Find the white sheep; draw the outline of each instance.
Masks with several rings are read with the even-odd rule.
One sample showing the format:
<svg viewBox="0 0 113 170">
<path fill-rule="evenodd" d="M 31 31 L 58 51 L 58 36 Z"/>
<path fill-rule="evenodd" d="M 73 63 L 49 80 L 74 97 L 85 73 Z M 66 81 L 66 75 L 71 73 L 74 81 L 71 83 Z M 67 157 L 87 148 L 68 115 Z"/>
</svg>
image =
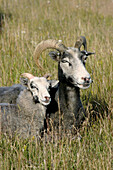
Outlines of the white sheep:
<svg viewBox="0 0 113 170">
<path fill-rule="evenodd" d="M 20 93 L 16 101 L 16 104 L 1 103 L 0 106 L 1 128 L 1 132 L 3 133 L 7 133 L 11 135 L 14 135 L 16 132 L 20 137 L 25 138 L 31 137 L 33 136 L 37 138 L 41 136 L 42 132 L 44 129 L 44 123 L 46 118 L 46 114 L 47 104 L 48 106 L 51 102 L 51 98 L 49 92 L 49 90 L 53 89 L 57 89 L 58 83 L 58 81 L 49 81 L 44 77 L 36 77 L 28 73 L 25 73 L 21 75 L 23 76 L 21 79 L 22 84 L 26 86 Z"/>
</svg>

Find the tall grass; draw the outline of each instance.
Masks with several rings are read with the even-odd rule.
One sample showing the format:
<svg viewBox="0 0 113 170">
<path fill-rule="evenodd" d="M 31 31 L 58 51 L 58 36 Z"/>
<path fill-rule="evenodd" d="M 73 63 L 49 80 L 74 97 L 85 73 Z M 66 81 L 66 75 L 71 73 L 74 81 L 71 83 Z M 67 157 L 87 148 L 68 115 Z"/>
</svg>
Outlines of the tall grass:
<svg viewBox="0 0 113 170">
<path fill-rule="evenodd" d="M 113 167 L 112 156 L 113 138 L 113 125 L 112 121 L 113 105 L 113 37 L 113 17 L 109 15 L 105 15 L 99 12 L 98 0 L 94 0 L 92 5 L 92 1 L 88 0 L 77 0 L 76 2 L 72 0 L 55 0 L 51 1 L 43 0 L 0 0 L 0 10 L 4 15 L 4 21 L 2 25 L 2 30 L 0 34 L 0 86 L 9 86 L 15 83 L 19 83 L 19 80 L 21 73 L 26 72 L 41 76 L 48 72 L 52 74 L 52 78 L 57 78 L 57 64 L 48 57 L 48 52 L 44 52 L 40 60 L 44 70 L 39 69 L 34 62 L 33 57 L 33 53 L 36 46 L 41 40 L 50 39 L 61 39 L 66 46 L 73 46 L 76 40 L 77 36 L 82 35 L 86 36 L 88 45 L 88 51 L 96 52 L 95 56 L 91 56 L 87 61 L 87 69 L 91 74 L 94 81 L 91 87 L 87 90 L 81 91 L 81 98 L 84 106 L 88 114 L 88 118 L 81 129 L 79 131 L 76 136 L 66 136 L 64 133 L 61 138 L 56 134 L 55 138 L 51 135 L 52 141 L 49 136 L 36 142 L 36 139 L 20 140 L 16 135 L 15 139 L 9 139 L 7 135 L 2 136 L 0 142 L 0 169 L 112 169 Z M 107 5 L 108 1 L 104 0 Z M 94 8 L 95 10 L 90 10 Z"/>
</svg>

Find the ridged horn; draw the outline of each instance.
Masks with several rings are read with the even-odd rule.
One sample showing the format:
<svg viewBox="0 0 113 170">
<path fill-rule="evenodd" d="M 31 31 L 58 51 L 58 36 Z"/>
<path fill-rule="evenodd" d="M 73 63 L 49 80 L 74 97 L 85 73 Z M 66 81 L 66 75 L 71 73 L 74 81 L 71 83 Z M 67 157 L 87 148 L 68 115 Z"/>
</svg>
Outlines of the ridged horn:
<svg viewBox="0 0 113 170">
<path fill-rule="evenodd" d="M 84 50 L 87 51 L 87 45 L 86 38 L 83 36 L 79 36 L 81 37 L 78 37 L 74 47 L 79 49 L 79 51 L 82 45 L 84 46 Z"/>
<path fill-rule="evenodd" d="M 61 52 L 63 52 L 68 48 L 66 47 L 60 42 L 56 40 L 48 39 L 50 40 L 46 40 L 39 43 L 35 49 L 34 54 L 34 59 L 37 65 L 40 66 L 38 59 L 39 59 L 41 53 L 47 49 L 55 49 Z"/>
<path fill-rule="evenodd" d="M 30 79 L 34 78 L 34 76 L 32 74 L 28 73 L 25 73 L 21 74 L 22 77 Z"/>
</svg>

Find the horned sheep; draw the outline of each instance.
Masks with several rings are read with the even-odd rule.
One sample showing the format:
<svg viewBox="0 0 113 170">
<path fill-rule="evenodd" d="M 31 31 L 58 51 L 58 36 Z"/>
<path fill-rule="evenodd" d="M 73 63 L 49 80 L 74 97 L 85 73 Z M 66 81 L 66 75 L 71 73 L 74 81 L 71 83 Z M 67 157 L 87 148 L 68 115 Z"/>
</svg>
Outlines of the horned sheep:
<svg viewBox="0 0 113 170">
<path fill-rule="evenodd" d="M 59 89 L 58 94 L 57 94 L 59 99 L 60 111 L 56 112 L 56 114 L 50 113 L 50 118 L 51 118 L 53 122 L 53 126 L 58 126 L 59 128 L 59 112 L 61 115 L 61 122 L 62 128 L 63 126 L 66 131 L 71 131 L 74 129 L 79 127 L 81 123 L 85 116 L 85 112 L 80 99 L 80 89 L 87 89 L 90 85 L 92 82 L 90 75 L 86 69 L 85 67 L 85 63 L 88 56 L 95 53 L 89 52 L 87 50 L 87 44 L 86 39 L 84 36 L 80 36 L 77 40 L 74 46 L 75 47 L 68 47 L 64 46 L 61 42 L 55 40 L 51 40 L 51 39 L 40 42 L 37 46 L 34 53 L 34 59 L 38 66 L 39 64 L 39 58 L 42 52 L 47 49 L 54 49 L 58 51 L 51 51 L 49 54 L 50 57 L 58 62 L 58 69 Z M 80 49 L 82 45 L 84 46 L 84 50 L 80 50 Z"/>
<path fill-rule="evenodd" d="M 33 136 L 37 138 L 41 136 L 43 130 L 44 130 L 46 114 L 47 105 L 49 105 L 52 101 L 49 91 L 53 90 L 55 93 L 58 87 L 58 81 L 49 81 L 44 77 L 36 77 L 28 73 L 25 73 L 21 75 L 23 76 L 21 79 L 22 84 L 26 86 L 20 93 L 16 100 L 16 104 L 1 103 L 0 105 L 1 123 L 1 131 L 2 133 L 6 133 L 14 135 L 15 133 L 19 134 L 20 137 L 27 138 Z"/>
</svg>

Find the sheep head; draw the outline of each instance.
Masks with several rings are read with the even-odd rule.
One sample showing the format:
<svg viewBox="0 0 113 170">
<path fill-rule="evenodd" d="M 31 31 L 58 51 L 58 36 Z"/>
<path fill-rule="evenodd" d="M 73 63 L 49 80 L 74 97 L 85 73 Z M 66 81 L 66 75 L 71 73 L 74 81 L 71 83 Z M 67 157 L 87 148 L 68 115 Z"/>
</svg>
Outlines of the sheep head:
<svg viewBox="0 0 113 170">
<path fill-rule="evenodd" d="M 56 83 L 52 84 L 44 77 L 36 77 L 31 74 L 27 73 L 24 73 L 20 76 L 22 76 L 20 80 L 23 85 L 27 86 L 27 88 L 31 93 L 33 95 L 33 99 L 35 103 L 39 102 L 44 105 L 46 106 L 46 105 L 50 104 L 51 100 L 50 94 L 49 93 L 50 87 L 53 88 L 55 88 L 53 87 L 57 85 L 55 84 Z"/>
<path fill-rule="evenodd" d="M 93 53 L 87 52 L 87 45 L 86 38 L 82 36 L 80 36 L 77 40 L 74 47 L 67 47 L 60 42 L 55 40 L 45 40 L 38 44 L 35 50 L 34 56 L 34 60 L 38 63 L 38 58 L 39 60 L 40 55 L 44 50 L 49 49 L 55 49 L 58 51 L 51 51 L 49 54 L 50 57 L 58 62 L 58 74 L 60 82 L 67 83 L 72 86 L 78 87 L 84 89 L 88 88 L 90 85 L 92 81 L 90 75 L 87 71 L 85 67 L 85 63 L 88 56 L 88 55 L 95 54 Z M 82 45 L 84 46 L 84 50 L 82 52 L 80 49 Z"/>
</svg>

